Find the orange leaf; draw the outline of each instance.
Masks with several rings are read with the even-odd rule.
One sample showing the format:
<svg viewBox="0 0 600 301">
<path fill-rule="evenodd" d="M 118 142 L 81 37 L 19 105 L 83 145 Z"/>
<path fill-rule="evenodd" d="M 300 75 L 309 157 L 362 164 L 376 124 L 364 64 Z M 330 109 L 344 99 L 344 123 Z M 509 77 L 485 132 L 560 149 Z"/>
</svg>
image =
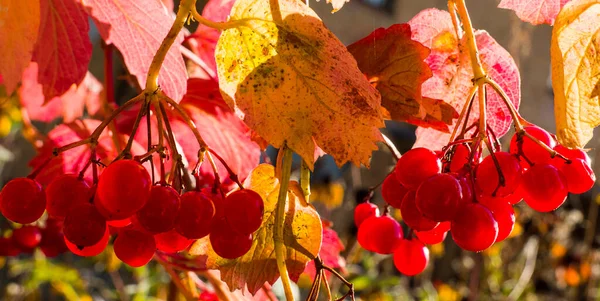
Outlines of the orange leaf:
<svg viewBox="0 0 600 301">
<path fill-rule="evenodd" d="M 409 24 L 396 24 L 386 29 L 382 28 L 377 29 L 368 36 L 347 47 L 357 60 L 361 71 L 365 73 L 372 85 L 378 89 L 382 96 L 382 105 L 390 112 L 392 120 L 405 121 L 423 127 L 431 127 L 441 131 L 448 132 L 448 125 L 452 124 L 452 120 L 459 116 L 453 107 L 442 101 L 429 98 L 423 98 L 421 94 L 421 86 L 423 82 L 432 76 L 430 68 L 424 61 L 430 53 L 429 49 L 418 42 L 411 39 L 411 30 Z"/>
<path fill-rule="evenodd" d="M 354 59 L 344 46 L 324 25 L 313 10 L 297 0 L 241 0 L 236 2 L 231 12 L 230 20 L 243 22 L 244 25 L 223 31 L 216 50 L 216 59 L 218 67 L 219 82 L 224 99 L 253 130 L 275 147 L 280 147 L 285 143 L 313 167 L 316 146 L 334 157 L 338 166 L 350 161 L 356 164 L 369 165 L 369 159 L 373 150 L 377 149 L 375 142 L 382 140 L 379 128 L 384 126 L 379 93 L 372 87 L 359 70 Z"/>
</svg>

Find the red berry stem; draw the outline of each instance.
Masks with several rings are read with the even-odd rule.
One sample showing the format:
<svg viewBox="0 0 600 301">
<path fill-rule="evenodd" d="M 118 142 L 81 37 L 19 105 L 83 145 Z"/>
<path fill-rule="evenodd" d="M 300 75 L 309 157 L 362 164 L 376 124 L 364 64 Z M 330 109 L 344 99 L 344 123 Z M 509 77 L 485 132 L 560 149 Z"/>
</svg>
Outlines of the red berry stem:
<svg viewBox="0 0 600 301">
<path fill-rule="evenodd" d="M 492 196 L 495 196 L 497 191 L 502 187 L 505 186 L 506 181 L 499 162 L 497 158 L 496 157 L 494 150 L 488 138 L 487 137 L 483 137 L 483 139 L 493 161 L 495 166 L 496 170 L 498 173 L 499 180 L 498 185 L 494 191 L 493 190 Z"/>
<path fill-rule="evenodd" d="M 150 106 L 147 106 L 146 111 L 146 116 L 147 138 L 147 150 L 150 154 L 152 149 L 154 153 L 157 149 L 152 144 L 152 128 L 151 121 Z M 151 171 L 151 175 L 152 183 L 156 182 L 155 181 L 155 172 L 154 161 L 150 160 Z M 143 162 L 143 159 L 138 161 Z"/>
<path fill-rule="evenodd" d="M 467 99 L 467 103 L 463 107 L 458 119 L 455 127 L 449 141 L 454 141 L 454 139 L 463 136 L 466 131 L 466 126 L 468 122 L 470 113 L 472 106 L 477 89 L 474 85 L 470 90 Z M 458 128 L 460 127 L 461 123 L 463 123 L 462 129 L 458 136 L 456 136 Z"/>
<path fill-rule="evenodd" d="M 50 162 L 50 161 L 56 157 L 57 156 L 52 156 L 48 158 L 43 162 L 43 163 L 30 173 L 27 177 L 28 178 L 33 180 Z"/>
<path fill-rule="evenodd" d="M 343 283 L 348 287 L 348 291 L 345 295 L 338 299 L 336 300 L 344 300 L 346 297 L 350 297 L 351 300 L 355 300 L 355 298 L 354 285 L 343 277 L 341 274 L 334 269 L 324 264 L 320 256 L 318 256 L 314 259 L 315 267 L 317 272 L 317 276 L 322 270 L 325 270 L 331 273 Z"/>
<path fill-rule="evenodd" d="M 225 167 L 229 175 L 229 177 L 232 181 L 236 183 L 240 189 L 244 189 L 244 188 L 237 175 L 229 166 L 224 159 L 220 156 L 213 150 L 209 148 L 208 151 L 207 155 L 210 161 L 211 159 L 211 154 L 215 156 L 220 163 Z"/>
</svg>

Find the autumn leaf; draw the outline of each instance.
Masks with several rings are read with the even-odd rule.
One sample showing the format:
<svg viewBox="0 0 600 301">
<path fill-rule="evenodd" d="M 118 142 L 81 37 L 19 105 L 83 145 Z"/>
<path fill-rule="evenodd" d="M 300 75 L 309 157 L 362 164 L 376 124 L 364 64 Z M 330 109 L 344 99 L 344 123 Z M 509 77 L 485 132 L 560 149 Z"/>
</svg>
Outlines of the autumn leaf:
<svg viewBox="0 0 600 301">
<path fill-rule="evenodd" d="M 598 49 L 600 49 L 600 2 L 590 0 L 580 0 L 568 3 L 558 15 L 552 34 L 551 49 L 552 83 L 555 97 L 555 113 L 557 132 L 557 137 L 560 143 L 568 147 L 583 147 L 593 136 L 593 129 L 600 124 L 600 84 L 600 65 Z"/>
<path fill-rule="evenodd" d="M 88 17 L 79 1 L 46 0 L 41 2 L 41 18 L 38 38 L 33 55 L 33 61 L 38 62 L 38 79 L 42 86 L 46 101 L 63 94 L 74 85 L 81 83 L 87 72 L 92 53 L 92 46 L 88 34 L 89 28 Z"/>
<path fill-rule="evenodd" d="M 334 13 L 338 11 L 343 7 L 345 3 L 349 2 L 351 0 L 326 0 L 327 3 L 332 5 L 332 9 L 333 8 L 331 13 Z M 321 0 L 317 0 L 318 3 Z"/>
<path fill-rule="evenodd" d="M 121 53 L 129 72 L 136 77 L 140 85 L 144 87 L 146 82 L 147 73 L 154 56 L 168 32 L 173 21 L 173 17 L 167 12 L 160 1 L 144 1 L 142 6 L 137 0 L 82 0 L 95 22 L 103 39 L 108 43 L 113 44 Z M 180 33 L 167 54 L 161 68 L 158 82 L 162 90 L 174 100 L 179 100 L 185 93 L 187 76 L 184 62 L 179 47 L 184 38 Z"/>
<path fill-rule="evenodd" d="M 240 21 L 244 25 L 224 31 L 217 45 L 216 54 L 220 87 L 225 100 L 238 114 L 250 128 L 275 147 L 280 147 L 285 143 L 305 160 L 312 170 L 316 146 L 320 147 L 341 165 L 347 162 L 369 165 L 369 159 L 373 150 L 378 149 L 374 143 L 382 139 L 378 128 L 384 126 L 381 110 L 379 93 L 372 87 L 359 70 L 355 60 L 342 44 L 323 24 L 314 11 L 299 1 L 293 0 L 272 1 L 268 0 L 240 0 L 235 3 L 230 16 L 230 21 Z"/>
<path fill-rule="evenodd" d="M 569 0 L 502 0 L 498 7 L 501 8 L 513 10 L 521 20 L 528 22 L 535 25 L 543 24 L 545 23 L 550 25 L 554 24 L 555 19 L 561 9 Z"/>
<path fill-rule="evenodd" d="M 393 120 L 409 122 L 422 127 L 431 127 L 438 130 L 448 132 L 448 127 L 458 115 L 454 108 L 445 102 L 428 98 L 423 98 L 421 94 L 421 86 L 423 82 L 432 76 L 430 68 L 424 61 L 430 53 L 429 49 L 418 42 L 411 39 L 411 27 L 407 24 L 396 24 L 386 29 L 379 28 L 366 37 L 349 46 L 348 49 L 357 60 L 359 68 L 368 78 L 371 84 L 378 89 L 382 97 L 382 106 L 388 110 Z"/>
<path fill-rule="evenodd" d="M 449 12 L 434 9 L 426 9 L 409 21 L 412 31 L 412 38 L 431 49 L 431 53 L 425 60 L 431 69 L 433 76 L 425 81 L 422 86 L 423 96 L 435 99 L 441 99 L 454 107 L 459 113 L 467 100 L 467 94 L 472 85 L 471 80 L 473 76 L 470 62 L 469 53 L 466 49 L 464 40 L 459 40 L 455 33 Z M 488 76 L 497 82 L 518 109 L 520 101 L 520 77 L 518 69 L 510 54 L 501 46 L 485 31 L 476 31 L 475 36 L 482 64 Z M 508 110 L 503 103 L 499 95 L 490 88 L 487 92 L 487 98 L 488 126 L 493 130 L 497 137 L 501 137 L 509 130 L 512 120 Z M 439 149 L 449 142 L 449 134 L 426 128 L 418 128 L 416 141 L 414 147 L 427 147 L 431 149 Z M 469 125 L 479 118 L 478 100 L 476 96 L 469 120 Z M 448 129 L 453 130 L 454 124 Z"/>
<path fill-rule="evenodd" d="M 254 234 L 254 238 L 251 249 L 243 256 L 232 260 L 219 257 L 212 249 L 207 236 L 197 242 L 190 248 L 190 254 L 206 256 L 206 268 L 211 269 L 219 269 L 221 273 L 221 279 L 228 284 L 230 290 L 243 289 L 246 284 L 250 293 L 255 294 L 266 282 L 273 284 L 279 277 L 274 249 L 275 210 L 279 191 L 279 180 L 274 176 L 275 171 L 273 166 L 268 164 L 262 164 L 255 168 L 245 182 L 244 186 L 255 191 L 260 194 L 264 201 L 265 209 L 263 222 L 261 226 Z M 289 186 L 285 217 L 284 232 L 285 258 L 290 278 L 296 282 L 304 270 L 307 262 L 315 258 L 321 248 L 322 230 L 321 222 L 317 212 L 304 198 L 302 191 L 297 182 L 292 181 Z"/>
<path fill-rule="evenodd" d="M 36 40 L 37 40 L 40 21 L 40 5 L 39 0 L 26 1 L 16 0 L 3 1 L 0 7 L 0 72 L 4 77 L 4 83 L 7 94 L 12 94 L 16 87 L 23 71 L 28 65 L 31 60 Z"/>
</svg>

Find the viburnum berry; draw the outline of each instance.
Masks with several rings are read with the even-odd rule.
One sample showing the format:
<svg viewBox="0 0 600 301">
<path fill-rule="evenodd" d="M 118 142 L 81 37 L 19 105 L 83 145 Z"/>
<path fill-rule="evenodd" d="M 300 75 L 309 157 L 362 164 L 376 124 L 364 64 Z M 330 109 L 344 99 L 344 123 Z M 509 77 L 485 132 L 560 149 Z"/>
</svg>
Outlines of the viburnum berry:
<svg viewBox="0 0 600 301">
<path fill-rule="evenodd" d="M 99 204 L 105 209 L 108 216 L 104 216 L 109 220 L 118 220 L 127 218 L 134 214 L 144 206 L 149 198 L 151 187 L 151 179 L 149 174 L 145 168 L 139 163 L 133 160 L 119 160 L 106 167 L 100 176 L 97 187 L 95 202 Z"/>
<path fill-rule="evenodd" d="M 487 156 L 478 166 L 476 172 L 476 178 L 475 183 L 481 192 L 486 195 L 502 197 L 507 196 L 514 192 L 520 183 L 522 170 L 518 160 L 515 156 L 505 152 L 497 152 L 493 155 Z M 500 178 L 499 171 L 492 156 L 496 158 L 505 183 L 500 183 Z"/>
<path fill-rule="evenodd" d="M 373 216 L 379 216 L 379 209 L 376 205 L 372 203 L 367 201 L 356 206 L 355 210 L 354 211 L 354 221 L 356 226 L 358 227 L 367 219 Z"/>
<path fill-rule="evenodd" d="M 565 202 L 568 192 L 566 182 L 563 175 L 553 166 L 549 164 L 536 164 L 528 169 L 523 175 L 522 183 L 523 197 L 524 201 L 533 209 L 540 212 L 549 212 L 555 210 Z"/>
<path fill-rule="evenodd" d="M 152 235 L 144 232 L 130 229 L 123 229 L 118 233 L 114 243 L 114 250 L 116 257 L 128 265 L 134 267 L 140 267 L 146 265 L 152 258 L 156 249 L 155 239 Z"/>
<path fill-rule="evenodd" d="M 83 247 L 95 245 L 97 243 L 101 240 L 105 232 L 107 226 L 106 221 L 102 215 L 98 211 L 95 206 L 89 203 L 80 203 L 73 206 L 68 212 L 65 218 L 63 231 L 66 238 L 71 242 L 78 246 Z"/>
<path fill-rule="evenodd" d="M 21 249 L 20 249 L 12 238 L 0 237 L 0 257 L 8 257 L 17 256 L 21 253 Z"/>
<path fill-rule="evenodd" d="M 174 230 L 169 231 L 157 234 L 154 236 L 157 249 L 164 252 L 170 253 L 174 253 L 182 251 L 189 247 L 194 241 L 193 239 L 189 239 L 181 235 Z"/>
<path fill-rule="evenodd" d="M 412 190 L 417 189 L 420 184 L 428 178 L 441 172 L 441 161 L 436 153 L 426 148 L 414 148 L 402 155 L 396 165 L 394 172 L 399 182 L 407 188 Z"/>
<path fill-rule="evenodd" d="M 518 133 L 515 133 L 511 140 L 509 149 L 511 154 L 519 155 L 520 161 L 523 166 L 528 167 L 530 162 L 536 164 L 548 163 L 551 159 L 551 155 L 548 151 L 528 137 L 523 134 L 520 138 Z M 524 129 L 527 133 L 546 145 L 551 148 L 556 147 L 556 141 L 547 131 L 537 126 L 526 126 Z"/>
<path fill-rule="evenodd" d="M 180 198 L 178 193 L 172 187 L 166 186 L 153 186 L 148 199 L 146 203 L 136 214 L 137 219 L 142 227 L 153 233 L 159 233 L 166 232 L 173 229 L 180 207 Z"/>
<path fill-rule="evenodd" d="M 50 258 L 55 257 L 67 251 L 68 249 L 65 243 L 62 231 L 62 227 L 58 227 L 51 225 L 47 222 L 46 228 L 41 229 L 42 238 L 39 247 L 45 256 Z"/>
<path fill-rule="evenodd" d="M 515 222 L 515 213 L 513 208 L 510 204 L 503 200 L 486 199 L 479 202 L 491 211 L 495 221 L 498 223 L 498 234 L 495 242 L 500 242 L 507 238 L 513 230 Z"/>
<path fill-rule="evenodd" d="M 413 276 L 419 274 L 424 271 L 429 261 L 429 250 L 424 244 L 417 240 L 412 240 L 402 239 L 397 242 L 393 257 L 394 264 L 398 271 L 407 276 Z"/>
<path fill-rule="evenodd" d="M 46 204 L 45 195 L 41 185 L 37 181 L 27 178 L 15 178 L 7 183 L 0 192 L 0 211 L 6 218 L 14 222 L 22 224 L 28 224 L 34 222 L 40 218 L 45 210 Z"/>
<path fill-rule="evenodd" d="M 50 216 L 59 219 L 64 219 L 69 209 L 74 205 L 80 203 L 85 203 L 89 202 L 91 195 L 89 186 L 85 181 L 74 174 L 64 174 L 55 178 L 45 189 L 46 201 L 46 210 Z"/>
<path fill-rule="evenodd" d="M 360 245 L 366 250 L 381 254 L 390 254 L 393 252 L 396 242 L 403 237 L 402 229 L 397 221 L 388 215 L 378 217 L 374 216 L 367 219 L 359 226 L 357 239 Z"/>
<path fill-rule="evenodd" d="M 469 146 L 465 144 L 459 144 L 455 146 L 449 165 L 449 170 L 452 172 L 458 172 L 464 169 L 465 165 L 469 164 L 469 160 L 471 155 L 471 151 Z"/>
<path fill-rule="evenodd" d="M 418 210 L 415 199 L 415 191 L 409 191 L 405 196 L 400 209 L 403 221 L 411 228 L 416 231 L 426 231 L 435 228 L 439 223 L 426 217 Z"/>
<path fill-rule="evenodd" d="M 395 208 L 400 209 L 401 204 L 404 197 L 408 191 L 398 180 L 394 172 L 392 172 L 385 178 L 382 184 L 381 190 L 382 196 L 386 203 Z"/>
<path fill-rule="evenodd" d="M 570 160 L 580 159 L 587 163 L 587 164 L 591 166 L 591 159 L 586 152 L 581 149 L 575 148 L 574 149 L 568 148 L 558 143 L 554 149 L 554 150 L 565 157 Z M 549 163 L 556 167 L 559 171 L 566 162 L 564 159 L 556 155 Z"/>
<path fill-rule="evenodd" d="M 418 209 L 423 215 L 432 220 L 437 222 L 448 221 L 452 219 L 455 214 L 462 197 L 462 193 L 460 184 L 453 175 L 445 174 L 440 174 L 431 177 L 423 182 L 419 187 L 416 193 L 416 205 Z"/>
<path fill-rule="evenodd" d="M 89 257 L 96 256 L 103 252 L 108 244 L 110 237 L 110 233 L 108 227 L 106 227 L 105 231 L 101 239 L 95 244 L 91 246 L 84 247 L 78 246 L 67 239 L 65 235 L 64 240 L 67 247 L 70 251 L 76 255 L 85 257 Z"/>
<path fill-rule="evenodd" d="M 199 239 L 209 234 L 211 230 L 211 226 L 216 213 L 216 209 L 211 200 L 206 194 L 195 191 L 191 191 L 184 193 L 181 197 L 181 205 L 175 225 L 175 230 L 180 234 L 190 239 Z"/>
<path fill-rule="evenodd" d="M 19 247 L 26 249 L 32 249 L 38 246 L 42 239 L 42 233 L 39 227 L 35 226 L 24 226 L 14 230 L 12 234 L 12 237 Z"/>
<path fill-rule="evenodd" d="M 564 176 L 567 186 L 568 191 L 572 193 L 580 194 L 590 190 L 593 186 L 596 180 L 595 174 L 588 163 L 581 159 L 577 158 L 575 159 L 571 159 L 570 162 L 563 164 L 560 171 Z"/>
<path fill-rule="evenodd" d="M 483 251 L 492 245 L 495 241 L 498 235 L 498 224 L 494 218 L 490 210 L 478 203 L 461 203 L 457 213 L 451 224 L 451 235 L 456 244 L 463 249 L 475 252 Z"/>
<path fill-rule="evenodd" d="M 264 203 L 261 196 L 253 190 L 247 189 L 240 189 L 242 190 L 235 191 L 228 195 L 224 200 L 225 217 L 228 223 L 234 231 L 244 235 L 253 233 L 261 226 L 264 213 Z"/>
<path fill-rule="evenodd" d="M 426 231 L 416 231 L 414 232 L 418 239 L 423 243 L 429 245 L 434 245 L 443 242 L 447 235 L 447 233 L 450 229 L 450 222 L 441 222 L 434 228 L 430 230 Z"/>
<path fill-rule="evenodd" d="M 216 254 L 227 259 L 234 259 L 242 256 L 248 252 L 252 245 L 252 241 L 253 237 L 252 234 L 241 234 L 232 229 L 227 220 L 223 217 L 219 217 L 213 221 L 209 237 L 211 245 Z"/>
</svg>

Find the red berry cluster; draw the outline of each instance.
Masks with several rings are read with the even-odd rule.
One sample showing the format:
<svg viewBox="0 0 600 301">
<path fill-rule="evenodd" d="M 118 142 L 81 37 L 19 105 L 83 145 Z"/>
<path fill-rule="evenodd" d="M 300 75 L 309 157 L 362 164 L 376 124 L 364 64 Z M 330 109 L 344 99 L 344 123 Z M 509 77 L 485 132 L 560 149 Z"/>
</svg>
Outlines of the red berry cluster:
<svg viewBox="0 0 600 301">
<path fill-rule="evenodd" d="M 24 226 L 13 231 L 11 238 L 0 238 L 0 255 L 17 255 L 23 250 L 29 250 L 39 245 L 48 256 L 55 256 L 67 250 L 81 256 L 97 256 L 107 247 L 112 233 L 117 235 L 113 243 L 116 256 L 130 266 L 138 267 L 147 264 L 152 258 L 156 250 L 169 253 L 175 253 L 186 249 L 196 240 L 209 235 L 211 245 L 218 255 L 231 259 L 244 255 L 251 247 L 253 233 L 260 227 L 263 217 L 264 205 L 261 196 L 252 190 L 244 189 L 233 192 L 224 198 L 209 191 L 188 191 L 181 195 L 169 185 L 152 185 L 150 174 L 140 163 L 134 160 L 119 160 L 106 167 L 99 177 L 97 185 L 91 186 L 75 174 L 66 174 L 56 177 L 45 189 L 33 179 L 19 178 L 10 180 L 0 192 L 0 212 L 10 221 L 21 224 L 35 223 L 47 211 L 46 227 L 42 229 L 35 226 Z"/>
<path fill-rule="evenodd" d="M 591 169 L 589 156 L 580 149 L 569 149 L 557 143 L 555 138 L 546 131 L 536 126 L 528 126 L 512 138 L 508 152 L 496 150 L 484 158 L 480 147 L 473 147 L 474 143 L 455 144 L 440 153 L 424 148 L 415 148 L 404 154 L 398 161 L 394 171 L 382 182 L 382 194 L 385 201 L 391 206 L 400 210 L 404 223 L 413 230 L 416 238 L 405 240 L 399 223 L 388 215 L 379 216 L 377 207 L 370 203 L 363 203 L 355 208 L 355 223 L 359 226 L 358 240 L 362 247 L 370 251 L 383 254 L 394 254 L 394 262 L 399 271 L 407 275 L 416 275 L 425 268 L 428 260 L 428 252 L 424 244 L 436 244 L 442 242 L 450 230 L 453 239 L 458 246 L 469 251 L 480 252 L 507 238 L 513 229 L 515 221 L 513 205 L 523 200 L 533 209 L 540 212 L 548 212 L 556 209 L 565 202 L 568 193 L 583 193 L 590 189 L 595 181 L 595 176 Z"/>
</svg>

